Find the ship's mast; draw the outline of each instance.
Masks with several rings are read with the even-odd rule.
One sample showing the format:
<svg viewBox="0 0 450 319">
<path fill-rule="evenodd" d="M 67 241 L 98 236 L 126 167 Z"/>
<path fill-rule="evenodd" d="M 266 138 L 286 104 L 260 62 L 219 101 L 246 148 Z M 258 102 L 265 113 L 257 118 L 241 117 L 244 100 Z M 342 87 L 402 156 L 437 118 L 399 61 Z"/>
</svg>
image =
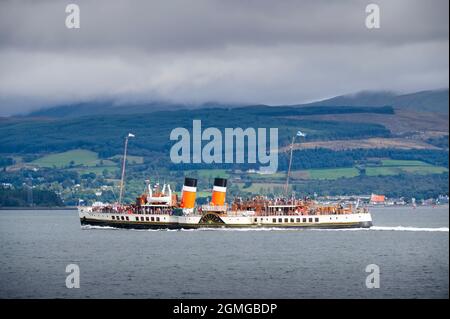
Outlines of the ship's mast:
<svg viewBox="0 0 450 319">
<path fill-rule="evenodd" d="M 124 185 L 125 172 L 126 162 L 128 143 L 128 141 L 130 137 L 135 137 L 135 135 L 130 133 L 125 137 L 124 153 L 122 167 L 121 178 L 120 185 L 119 202 L 119 206 L 122 202 Z"/>
<path fill-rule="evenodd" d="M 286 196 L 288 194 L 289 182 L 291 167 L 293 151 L 293 147 L 295 139 L 296 136 L 293 136 L 291 145 L 290 146 L 290 157 L 288 167 L 286 182 L 285 188 L 285 192 Z"/>
<path fill-rule="evenodd" d="M 300 137 L 304 137 L 307 135 L 299 131 L 298 131 L 296 135 L 293 136 L 291 145 L 290 146 L 290 157 L 288 167 L 286 182 L 285 188 L 285 192 L 286 196 L 288 195 L 289 185 L 290 174 L 292 162 L 293 150 L 295 140 L 297 136 Z"/>
</svg>

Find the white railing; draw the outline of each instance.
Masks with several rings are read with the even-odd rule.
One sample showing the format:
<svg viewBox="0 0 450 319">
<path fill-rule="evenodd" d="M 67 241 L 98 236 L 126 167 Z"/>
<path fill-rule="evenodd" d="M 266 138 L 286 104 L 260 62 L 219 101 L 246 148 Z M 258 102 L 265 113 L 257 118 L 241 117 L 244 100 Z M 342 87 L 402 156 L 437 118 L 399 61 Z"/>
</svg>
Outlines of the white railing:
<svg viewBox="0 0 450 319">
<path fill-rule="evenodd" d="M 208 211 L 216 212 L 217 211 L 226 211 L 228 207 L 226 206 L 228 205 L 215 206 L 217 205 L 202 205 L 201 208 L 203 212 Z"/>
</svg>

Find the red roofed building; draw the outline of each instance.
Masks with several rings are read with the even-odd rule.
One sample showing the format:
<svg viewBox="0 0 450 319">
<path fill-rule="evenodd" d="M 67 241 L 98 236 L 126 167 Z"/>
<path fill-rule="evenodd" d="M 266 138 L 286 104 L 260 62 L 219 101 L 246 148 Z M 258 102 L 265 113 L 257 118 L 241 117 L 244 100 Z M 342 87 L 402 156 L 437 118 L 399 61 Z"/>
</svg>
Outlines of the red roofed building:
<svg viewBox="0 0 450 319">
<path fill-rule="evenodd" d="M 384 204 L 385 202 L 385 195 L 380 195 L 372 194 L 370 199 L 370 203 L 373 204 Z"/>
</svg>

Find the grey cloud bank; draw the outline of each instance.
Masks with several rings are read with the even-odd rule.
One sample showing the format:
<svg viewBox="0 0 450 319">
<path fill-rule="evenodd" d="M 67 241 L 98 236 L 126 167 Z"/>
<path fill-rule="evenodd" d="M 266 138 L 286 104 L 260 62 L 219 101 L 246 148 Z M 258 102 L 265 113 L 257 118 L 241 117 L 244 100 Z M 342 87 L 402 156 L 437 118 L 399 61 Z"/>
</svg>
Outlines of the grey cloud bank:
<svg viewBox="0 0 450 319">
<path fill-rule="evenodd" d="M 150 101 L 161 100 L 186 103 L 199 103 L 211 101 L 231 103 L 293 104 L 361 90 L 393 90 L 403 92 L 448 87 L 448 0 L 423 1 L 403 0 L 377 1 L 381 9 L 381 29 L 369 30 L 365 28 L 365 6 L 371 2 L 354 0 L 342 1 L 179 1 L 4 1 L 0 3 L 0 115 L 24 112 L 40 107 L 98 99 L 115 98 L 125 101 Z M 65 6 L 70 2 L 78 4 L 81 10 L 81 28 L 77 30 L 65 28 Z"/>
</svg>

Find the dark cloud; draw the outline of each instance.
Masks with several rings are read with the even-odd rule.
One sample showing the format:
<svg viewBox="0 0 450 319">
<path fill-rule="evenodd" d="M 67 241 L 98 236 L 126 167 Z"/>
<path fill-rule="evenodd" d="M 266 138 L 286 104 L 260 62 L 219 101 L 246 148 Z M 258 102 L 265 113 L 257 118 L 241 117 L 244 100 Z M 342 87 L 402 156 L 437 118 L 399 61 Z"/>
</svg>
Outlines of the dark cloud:
<svg viewBox="0 0 450 319">
<path fill-rule="evenodd" d="M 186 1 L 182 0 L 160 1 L 55 1 L 4 1 L 0 3 L 0 114 L 29 110 L 40 106 L 103 98 L 144 101 L 159 100 L 193 103 L 209 101 L 241 103 L 297 103 L 365 89 L 383 89 L 403 91 L 448 87 L 448 1 L 394 0 L 377 1 L 381 8 L 381 30 L 367 30 L 364 25 L 366 1 L 302 1 L 238 0 L 218 1 L 208 0 Z M 81 7 L 81 30 L 70 30 L 65 27 L 65 6 L 72 2 Z"/>
</svg>

